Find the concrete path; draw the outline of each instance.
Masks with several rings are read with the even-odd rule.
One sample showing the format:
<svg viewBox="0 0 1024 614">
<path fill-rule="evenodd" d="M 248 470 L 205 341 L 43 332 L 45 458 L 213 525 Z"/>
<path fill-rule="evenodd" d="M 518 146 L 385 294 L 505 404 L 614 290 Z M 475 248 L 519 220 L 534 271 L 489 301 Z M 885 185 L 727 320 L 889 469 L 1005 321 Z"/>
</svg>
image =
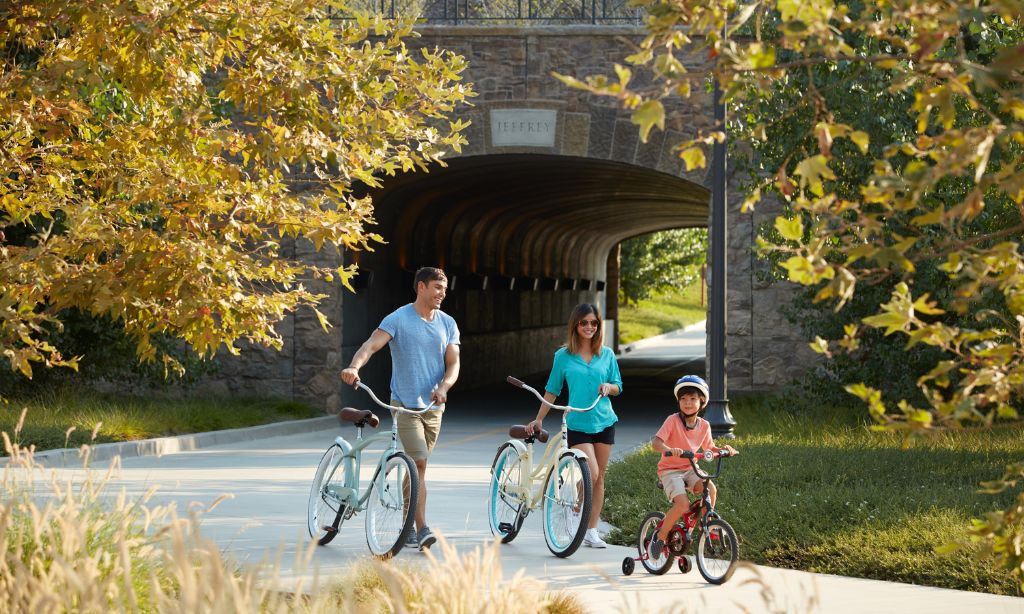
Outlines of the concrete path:
<svg viewBox="0 0 1024 614">
<path fill-rule="evenodd" d="M 504 576 L 510 578 L 520 571 L 547 581 L 551 588 L 572 589 L 594 613 L 615 611 L 634 612 L 684 611 L 714 612 L 922 612 L 975 612 L 1024 614 L 1024 599 L 751 566 L 741 567 L 727 584 L 717 587 L 706 584 L 696 570 L 684 575 L 674 568 L 661 577 L 648 574 L 639 565 L 631 577 L 621 575 L 622 558 L 637 554 L 634 548 L 614 546 L 601 550 L 583 547 L 568 560 L 551 556 L 543 540 L 539 513 L 528 517 L 519 536 L 512 543 L 499 546 Z M 318 430 L 256 440 L 237 432 L 232 443 L 210 437 L 196 439 L 203 447 L 189 451 L 173 442 L 159 449 L 176 453 L 124 459 L 117 484 L 138 495 L 158 484 L 157 502 L 174 502 L 182 510 L 194 505 L 205 507 L 225 493 L 232 496 L 204 516 L 202 531 L 239 561 L 255 563 L 278 556 L 283 580 L 311 579 L 312 573 L 298 571 L 293 565 L 296 554 L 309 546 L 305 522 L 309 484 L 322 453 L 339 433 L 354 439 L 354 429 L 319 420 L 308 423 Z M 535 415 L 537 404 L 527 393 L 506 386 L 470 392 L 455 391 L 428 472 L 428 523 L 460 551 L 493 545 L 486 516 L 486 497 L 490 464 L 511 423 L 523 423 Z M 618 415 L 616 456 L 645 443 L 673 406 L 670 383 L 685 372 L 703 373 L 704 330 L 701 324 L 627 346 L 619 360 L 628 393 L 614 401 Z M 324 584 L 369 557 L 360 516 L 348 521 L 332 544 L 315 549 L 314 560 Z M 426 562 L 426 555 L 403 550 L 398 559 L 409 562 Z M 532 386 L 542 387 L 546 374 L 524 378 Z M 549 417 L 546 426 L 557 429 L 556 417 Z"/>
<path fill-rule="evenodd" d="M 984 611 L 988 614 L 1024 612 L 1024 599 L 756 567 L 740 569 L 726 586 L 716 587 L 706 584 L 695 569 L 685 576 L 674 569 L 662 577 L 649 575 L 641 567 L 629 578 L 620 573 L 621 560 L 636 550 L 614 546 L 604 550 L 582 548 L 570 559 L 558 559 L 549 553 L 543 541 L 539 515 L 529 516 L 518 539 L 500 547 L 504 574 L 507 579 L 520 570 L 546 580 L 550 587 L 571 589 L 595 612 L 622 611 L 666 611 L 670 609 L 707 612 L 847 612 L 883 611 L 924 612 Z M 183 509 L 194 503 L 208 504 L 224 493 L 234 495 L 205 516 L 203 532 L 241 561 L 258 562 L 280 550 L 284 578 L 294 578 L 291 563 L 297 550 L 306 547 L 305 511 L 310 481 L 321 454 L 342 429 L 332 428 L 320 431 L 216 446 L 205 449 L 166 455 L 125 459 L 119 482 L 132 492 L 141 493 L 152 485 L 160 485 L 158 500 L 175 502 Z M 526 393 L 509 389 L 504 400 L 495 400 L 496 392 L 467 394 L 452 403 L 428 473 L 428 522 L 461 551 L 491 544 L 485 505 L 489 465 L 511 422 L 523 422 L 536 410 Z M 315 562 L 324 581 L 343 572 L 354 562 L 369 557 L 360 516 L 343 525 L 340 535 L 328 546 L 315 549 Z M 621 452 L 648 440 L 655 418 L 621 403 L 617 450 Z M 402 551 L 400 560 L 425 561 L 423 553 Z M 354 428 L 345 427 L 344 436 L 354 438 Z"/>
<path fill-rule="evenodd" d="M 682 375 L 691 374 L 705 375 L 706 334 L 705 330 L 706 322 L 702 321 L 681 329 L 621 346 L 618 361 L 624 382 L 642 381 L 649 386 L 663 385 L 667 382 L 673 382 Z"/>
</svg>

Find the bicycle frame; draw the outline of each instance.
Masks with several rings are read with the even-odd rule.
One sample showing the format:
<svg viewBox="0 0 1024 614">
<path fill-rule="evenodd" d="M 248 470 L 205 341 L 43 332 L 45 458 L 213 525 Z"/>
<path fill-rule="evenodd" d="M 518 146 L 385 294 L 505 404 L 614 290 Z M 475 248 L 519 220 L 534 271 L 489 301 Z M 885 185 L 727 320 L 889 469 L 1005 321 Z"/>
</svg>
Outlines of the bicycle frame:
<svg viewBox="0 0 1024 614">
<path fill-rule="evenodd" d="M 522 499 L 528 509 L 532 511 L 538 508 L 543 498 L 543 488 L 546 475 L 553 469 L 557 460 L 563 453 L 570 451 L 579 457 L 586 458 L 585 454 L 576 450 L 570 450 L 566 444 L 565 431 L 565 420 L 563 415 L 563 421 L 562 432 L 549 440 L 539 461 L 535 468 L 533 464 L 533 437 L 525 443 L 517 439 L 513 439 L 508 442 L 518 449 L 522 465 L 519 485 L 510 489 L 510 493 Z M 533 488 L 535 484 L 539 484 L 537 488 Z"/>
<path fill-rule="evenodd" d="M 364 427 L 358 425 L 355 443 L 351 443 L 342 436 L 335 437 L 335 443 L 342 449 L 342 454 L 332 465 L 327 482 L 343 463 L 347 463 L 350 471 L 346 472 L 346 483 L 336 492 L 327 491 L 323 494 L 332 498 L 335 502 L 346 506 L 346 520 L 355 513 L 364 511 L 371 492 L 370 487 L 359 495 L 359 478 L 362 467 L 361 459 L 363 450 L 372 444 L 391 438 L 390 442 L 377 461 L 375 471 L 368 484 L 372 484 L 389 458 L 397 451 L 398 434 L 397 427 L 397 419 L 393 419 L 390 433 L 379 433 L 363 438 L 362 432 Z M 397 407 L 386 404 L 379 400 L 370 388 L 359 381 L 358 386 L 367 392 L 378 405 L 391 410 L 419 414 L 434 409 L 433 404 L 421 410 Z"/>
<path fill-rule="evenodd" d="M 733 455 L 727 448 L 714 451 L 707 450 L 700 456 L 686 449 L 679 455 L 691 461 L 693 470 L 701 480 L 704 486 L 699 498 L 692 501 L 682 515 L 668 527 L 663 541 L 659 541 L 661 532 L 666 530 L 666 513 L 656 511 L 648 513 L 641 523 L 637 541 L 638 556 L 626 556 L 622 562 L 622 573 L 628 577 L 635 570 L 635 562 L 639 562 L 652 574 L 661 575 L 667 572 L 674 558 L 678 557 L 678 566 L 681 572 L 686 573 L 693 567 L 686 555 L 692 548 L 696 565 L 704 579 L 712 584 L 722 584 L 732 576 L 738 556 L 738 540 L 734 529 L 716 513 L 711 503 L 710 482 L 721 474 L 722 458 Z M 717 457 L 718 461 L 716 470 L 713 474 L 703 471 L 694 460 L 698 457 L 710 462 Z M 673 456 L 671 450 L 664 450 L 663 456 Z"/>
<path fill-rule="evenodd" d="M 576 408 L 555 405 L 547 401 L 534 389 L 516 378 L 509 376 L 506 381 L 531 392 L 546 405 L 562 412 L 560 432 L 548 441 L 538 464 L 534 468 L 533 461 L 533 449 L 534 437 L 530 437 L 525 440 L 511 439 L 507 442 L 516 448 L 524 465 L 520 473 L 520 484 L 509 493 L 521 498 L 529 511 L 537 509 L 543 499 L 544 484 L 546 475 L 555 468 L 557 461 L 564 453 L 568 452 L 586 462 L 587 458 L 586 454 L 578 450 L 567 448 L 567 416 L 570 411 L 590 411 L 601 400 L 600 396 L 587 408 Z M 534 483 L 539 483 L 539 487 L 534 491 Z"/>
<path fill-rule="evenodd" d="M 342 451 L 342 455 L 335 460 L 329 473 L 330 478 L 344 462 L 350 470 L 346 472 L 346 483 L 335 492 L 328 489 L 324 494 L 340 505 L 346 505 L 346 518 L 357 512 L 363 512 L 366 508 L 366 503 L 370 495 L 369 487 L 359 495 L 359 478 L 362 466 L 361 459 L 363 450 L 370 445 L 389 438 L 389 433 L 379 433 L 366 438 L 362 438 L 362 428 L 357 426 L 357 435 L 355 444 L 350 443 L 342 436 L 336 437 L 335 442 Z M 391 435 L 392 441 L 388 447 L 381 455 L 377 462 L 373 477 L 368 483 L 372 484 L 373 480 L 380 471 L 386 461 L 397 449 L 394 439 L 397 435 L 397 431 L 393 426 Z"/>
<path fill-rule="evenodd" d="M 700 532 L 705 530 L 710 521 L 720 517 L 714 509 L 710 499 L 709 484 L 711 480 L 716 478 L 721 474 L 722 460 L 730 455 L 724 449 L 717 453 L 706 450 L 702 456 L 685 450 L 682 457 L 690 460 L 695 473 L 702 480 L 703 486 L 700 498 L 693 501 L 699 501 L 700 505 L 695 510 L 691 502 L 690 508 L 685 511 L 671 531 L 680 530 L 687 543 L 693 542 Z M 716 471 L 712 474 L 704 472 L 696 462 L 698 456 L 709 461 L 717 457 L 717 464 Z M 694 513 L 699 510 L 699 517 L 694 518 Z M 664 456 L 670 456 L 670 452 L 665 452 Z"/>
</svg>

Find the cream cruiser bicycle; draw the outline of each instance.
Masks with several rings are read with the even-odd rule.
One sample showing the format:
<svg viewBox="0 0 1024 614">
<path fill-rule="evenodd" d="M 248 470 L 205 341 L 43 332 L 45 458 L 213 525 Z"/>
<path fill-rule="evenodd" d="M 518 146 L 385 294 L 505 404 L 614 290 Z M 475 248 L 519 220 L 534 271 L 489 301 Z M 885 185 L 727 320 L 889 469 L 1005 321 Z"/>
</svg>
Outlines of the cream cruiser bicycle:
<svg viewBox="0 0 1024 614">
<path fill-rule="evenodd" d="M 414 463 L 408 455 L 397 449 L 397 420 L 392 420 L 391 433 L 379 433 L 363 439 L 363 427 L 377 428 L 380 420 L 372 411 L 343 408 L 339 414 L 339 421 L 355 424 L 356 440 L 352 444 L 339 435 L 322 457 L 316 470 L 308 502 L 307 519 L 309 535 L 324 546 L 335 538 L 342 523 L 358 513 L 366 511 L 365 530 L 368 547 L 375 557 L 385 559 L 396 555 L 404 545 L 407 532 L 411 530 L 419 495 L 418 474 Z M 359 479 L 363 452 L 369 445 L 389 439 L 387 448 L 380 455 L 370 482 L 362 490 Z M 433 404 L 423 409 L 409 409 L 385 404 L 361 381 L 356 386 L 366 391 L 376 404 L 392 411 L 418 414 L 437 409 Z"/>
<path fill-rule="evenodd" d="M 499 447 L 491 467 L 491 477 L 488 498 L 488 515 L 491 531 L 505 543 L 511 542 L 518 534 L 527 515 L 536 508 L 541 507 L 545 541 L 550 551 L 558 557 L 569 557 L 579 548 L 586 530 L 592 505 L 592 483 L 587 457 L 582 451 L 568 448 L 566 441 L 566 417 L 570 411 L 591 411 L 600 400 L 600 395 L 587 409 L 550 404 L 533 388 L 509 375 L 507 381 L 534 394 L 542 403 L 553 409 L 562 411 L 561 431 L 550 440 L 546 431 L 540 430 L 531 435 L 526 432 L 525 426 L 517 425 L 510 428 L 509 434 L 512 438 Z M 535 468 L 533 464 L 533 441 L 548 444 Z M 544 484 L 537 490 L 533 487 L 539 483 Z"/>
</svg>

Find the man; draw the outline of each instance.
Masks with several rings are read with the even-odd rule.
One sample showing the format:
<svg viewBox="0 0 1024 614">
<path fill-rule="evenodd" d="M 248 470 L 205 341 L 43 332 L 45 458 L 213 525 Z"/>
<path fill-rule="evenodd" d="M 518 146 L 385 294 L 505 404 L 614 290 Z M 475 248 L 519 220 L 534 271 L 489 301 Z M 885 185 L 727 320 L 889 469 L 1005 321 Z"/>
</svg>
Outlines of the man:
<svg viewBox="0 0 1024 614">
<path fill-rule="evenodd" d="M 347 368 L 341 371 L 341 378 L 347 384 L 355 386 L 359 379 L 359 369 L 367 363 L 371 356 L 386 345 L 390 347 L 392 359 L 392 376 L 390 386 L 391 405 L 411 408 L 424 408 L 432 402 L 443 408 L 448 392 L 458 377 L 460 366 L 460 333 L 453 318 L 439 309 L 447 291 L 447 277 L 440 268 L 424 267 L 417 271 L 414 278 L 415 302 L 403 306 L 386 316 L 356 353 Z M 426 485 L 424 479 L 429 456 L 437 440 L 443 415 L 441 410 L 415 414 L 399 413 L 397 417 L 399 434 L 404 450 L 415 462 L 420 483 L 420 496 L 415 514 L 415 528 L 406 545 L 427 549 L 437 540 L 425 522 Z"/>
</svg>

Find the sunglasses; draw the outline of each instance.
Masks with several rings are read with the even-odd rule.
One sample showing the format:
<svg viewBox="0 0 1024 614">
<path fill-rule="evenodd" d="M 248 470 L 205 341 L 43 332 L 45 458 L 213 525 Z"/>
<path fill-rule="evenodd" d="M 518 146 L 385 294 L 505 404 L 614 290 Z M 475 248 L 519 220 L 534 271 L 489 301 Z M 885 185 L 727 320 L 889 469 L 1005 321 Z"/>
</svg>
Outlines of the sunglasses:
<svg viewBox="0 0 1024 614">
<path fill-rule="evenodd" d="M 579 327 L 590 327 L 597 328 L 600 324 L 600 320 L 581 320 L 578 324 Z"/>
</svg>

